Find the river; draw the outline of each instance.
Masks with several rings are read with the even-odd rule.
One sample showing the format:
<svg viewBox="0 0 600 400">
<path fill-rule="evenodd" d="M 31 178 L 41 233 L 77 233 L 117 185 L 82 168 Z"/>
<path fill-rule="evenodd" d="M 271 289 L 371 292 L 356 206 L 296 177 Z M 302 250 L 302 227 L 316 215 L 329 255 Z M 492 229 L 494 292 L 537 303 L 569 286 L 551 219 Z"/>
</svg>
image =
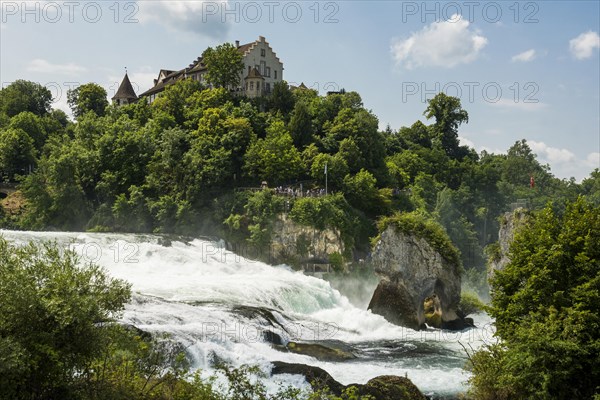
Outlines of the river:
<svg viewBox="0 0 600 400">
<path fill-rule="evenodd" d="M 80 255 L 83 262 L 94 262 L 104 267 L 111 276 L 131 282 L 134 293 L 122 316 L 122 321 L 149 332 L 170 334 L 173 339 L 184 345 L 194 367 L 210 373 L 215 359 L 226 361 L 234 365 L 251 364 L 270 372 L 272 360 L 320 366 L 342 384 L 363 383 L 378 375 L 406 375 L 427 395 L 437 398 L 451 398 L 466 390 L 467 373 L 463 368 L 467 360 L 463 347 L 475 349 L 493 340 L 493 323 L 486 314 L 474 315 L 477 328 L 458 332 L 437 330 L 417 331 L 390 324 L 382 317 L 355 306 L 346 297 L 323 280 L 296 272 L 284 265 L 272 266 L 227 251 L 222 242 L 197 239 L 188 242 L 169 240 L 157 235 L 44 232 L 21 232 L 0 230 L 0 235 L 17 245 L 29 242 L 55 241 L 65 248 L 69 247 Z M 272 331 L 282 336 L 284 340 L 338 340 L 352 347 L 357 359 L 341 362 L 326 362 L 304 355 L 280 352 L 262 339 L 264 331 Z M 299 376 L 283 375 L 271 380 L 297 385 L 306 385 Z"/>
</svg>

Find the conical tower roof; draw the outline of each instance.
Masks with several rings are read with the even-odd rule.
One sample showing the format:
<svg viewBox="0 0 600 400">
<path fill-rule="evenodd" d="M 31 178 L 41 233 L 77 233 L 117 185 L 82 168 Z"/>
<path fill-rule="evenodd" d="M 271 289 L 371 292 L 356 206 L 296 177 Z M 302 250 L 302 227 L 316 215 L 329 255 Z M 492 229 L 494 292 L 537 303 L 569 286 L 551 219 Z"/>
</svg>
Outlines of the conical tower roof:
<svg viewBox="0 0 600 400">
<path fill-rule="evenodd" d="M 135 100 L 138 98 L 134 90 L 130 81 L 127 73 L 126 73 L 115 95 L 111 100 L 124 99 L 131 100 Z"/>
</svg>

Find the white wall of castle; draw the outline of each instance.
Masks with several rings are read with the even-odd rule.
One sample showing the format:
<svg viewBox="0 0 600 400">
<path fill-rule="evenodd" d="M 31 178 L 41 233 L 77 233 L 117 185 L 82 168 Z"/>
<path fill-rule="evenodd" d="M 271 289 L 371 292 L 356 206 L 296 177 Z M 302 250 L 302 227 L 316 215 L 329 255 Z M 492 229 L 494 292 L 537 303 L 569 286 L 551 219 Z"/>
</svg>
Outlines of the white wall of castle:
<svg viewBox="0 0 600 400">
<path fill-rule="evenodd" d="M 283 64 L 279 61 L 277 57 L 263 37 L 258 40 L 260 41 L 255 42 L 249 51 L 243 57 L 244 68 L 242 75 L 240 86 L 245 89 L 245 83 L 244 78 L 248 75 L 249 69 L 256 67 L 261 75 L 264 77 L 265 91 L 268 87 L 272 90 L 275 83 L 280 82 L 283 78 Z"/>
</svg>

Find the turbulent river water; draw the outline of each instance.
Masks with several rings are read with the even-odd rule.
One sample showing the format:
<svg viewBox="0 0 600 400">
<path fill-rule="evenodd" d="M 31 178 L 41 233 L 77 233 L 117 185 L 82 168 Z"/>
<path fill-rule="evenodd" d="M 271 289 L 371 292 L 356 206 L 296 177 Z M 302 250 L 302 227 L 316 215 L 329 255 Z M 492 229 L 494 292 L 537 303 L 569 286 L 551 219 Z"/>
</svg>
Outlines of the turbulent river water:
<svg viewBox="0 0 600 400">
<path fill-rule="evenodd" d="M 166 240 L 159 236 L 151 235 L 0 231 L 0 235 L 12 243 L 54 241 L 77 252 L 84 262 L 93 262 L 104 267 L 111 276 L 131 282 L 134 294 L 122 317 L 122 321 L 152 333 L 167 333 L 184 346 L 195 367 L 210 372 L 215 359 L 226 361 L 237 366 L 244 364 L 257 365 L 268 373 L 274 360 L 320 366 L 342 384 L 363 383 L 378 375 L 407 375 L 425 394 L 438 398 L 450 398 L 465 390 L 468 374 L 463 368 L 467 360 L 463 347 L 476 349 L 485 343 L 493 340 L 493 323 L 486 314 L 474 315 L 477 328 L 458 332 L 437 330 L 415 331 L 388 323 L 384 318 L 354 305 L 326 281 L 296 272 L 285 266 L 272 266 L 226 251 L 222 242 L 196 239 L 188 242 Z M 262 339 L 264 331 L 272 331 L 282 336 L 284 340 L 338 340 L 352 347 L 357 359 L 341 362 L 326 362 L 304 355 L 280 352 Z M 302 377 L 276 376 L 286 384 L 306 385 Z"/>
</svg>

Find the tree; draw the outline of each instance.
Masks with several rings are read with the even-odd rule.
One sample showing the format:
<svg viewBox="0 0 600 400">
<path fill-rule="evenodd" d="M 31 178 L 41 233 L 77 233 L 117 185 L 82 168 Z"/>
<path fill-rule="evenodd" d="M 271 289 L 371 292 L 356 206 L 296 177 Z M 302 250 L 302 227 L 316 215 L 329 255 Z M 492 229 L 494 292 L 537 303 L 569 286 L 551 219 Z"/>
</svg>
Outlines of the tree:
<svg viewBox="0 0 600 400">
<path fill-rule="evenodd" d="M 233 89 L 239 87 L 241 74 L 244 68 L 244 64 L 242 59 L 242 55 L 235 46 L 229 43 L 225 43 L 214 48 L 208 47 L 202 54 L 202 62 L 208 68 L 205 77 L 207 82 L 215 87 Z"/>
<path fill-rule="evenodd" d="M 313 161 L 310 167 L 310 174 L 312 178 L 319 182 L 320 185 L 325 186 L 325 165 L 327 165 L 327 178 L 329 190 L 336 190 L 342 188 L 345 176 L 349 173 L 348 166 L 345 160 L 338 154 L 333 156 L 324 153 L 320 153 L 314 157 Z"/>
<path fill-rule="evenodd" d="M 75 117 L 78 118 L 82 116 L 86 113 L 92 111 L 98 116 L 104 116 L 106 107 L 109 105 L 107 98 L 107 94 L 104 88 L 94 83 L 88 83 L 69 90 L 67 94 L 68 99 L 68 103 Z"/>
<path fill-rule="evenodd" d="M 52 100 L 52 94 L 47 88 L 37 83 L 23 80 L 17 80 L 0 91 L 0 114 L 5 113 L 8 117 L 12 117 L 22 112 L 27 111 L 31 112 L 38 116 L 43 116 L 50 112 Z"/>
<path fill-rule="evenodd" d="M 590 176 L 582 181 L 581 186 L 581 190 L 588 200 L 589 201 L 597 205 L 600 205 L 600 169 L 596 168 L 595 170 L 591 172 Z"/>
<path fill-rule="evenodd" d="M 130 297 L 130 286 L 122 281 L 109 278 L 101 268 L 93 265 L 80 266 L 75 253 L 50 244 L 15 247 L 0 237 L 0 385 L 2 398 L 25 399 L 73 398 L 73 381 L 88 368 L 95 358 L 100 356 L 106 345 L 107 323 L 115 320 Z"/>
<path fill-rule="evenodd" d="M 296 147 L 301 150 L 311 143 L 313 134 L 312 119 L 307 105 L 305 101 L 298 101 L 296 104 L 292 113 L 289 125 L 289 129 Z"/>
<path fill-rule="evenodd" d="M 274 84 L 273 89 L 268 102 L 270 108 L 277 112 L 278 111 L 282 113 L 283 115 L 287 115 L 294 109 L 295 103 L 294 95 L 290 89 L 288 83 L 285 81 L 279 81 Z"/>
<path fill-rule="evenodd" d="M 36 153 L 33 140 L 26 132 L 21 129 L 15 128 L 0 131 L 0 170 L 9 177 L 10 180 L 14 179 L 15 175 L 24 174 L 35 162 L 35 157 Z"/>
<path fill-rule="evenodd" d="M 191 97 L 196 93 L 202 90 L 202 85 L 196 81 L 189 78 L 176 82 L 175 84 L 167 86 L 163 92 L 150 106 L 154 111 L 155 119 L 158 113 L 165 115 L 168 119 L 172 118 L 176 124 L 183 126 L 190 115 L 186 115 L 186 112 L 193 112 L 188 105 L 196 105 L 195 97 Z"/>
<path fill-rule="evenodd" d="M 511 261 L 504 269 L 496 272 L 492 284 L 492 305 L 489 312 L 496 320 L 497 335 L 501 342 L 480 351 L 473 356 L 474 371 L 472 391 L 476 398 L 485 399 L 507 398 L 514 399 L 559 399 L 590 398 L 599 396 L 600 369 L 598 354 L 600 346 L 600 207 L 592 205 L 582 197 L 568 205 L 564 213 L 559 214 L 549 205 L 530 219 L 527 225 L 518 232 L 510 248 Z"/>
<path fill-rule="evenodd" d="M 11 118 L 9 127 L 22 130 L 28 134 L 32 139 L 37 150 L 41 150 L 46 140 L 46 134 L 43 119 L 29 111 L 25 111 Z"/>
<path fill-rule="evenodd" d="M 378 190 L 376 186 L 377 181 L 373 175 L 365 170 L 363 169 L 355 175 L 347 175 L 344 179 L 344 192 L 350 204 L 359 210 L 366 211 L 374 210 L 378 205 Z"/>
<path fill-rule="evenodd" d="M 435 118 L 435 123 L 432 128 L 435 134 L 439 139 L 443 148 L 451 158 L 462 158 L 464 155 L 461 151 L 458 138 L 458 128 L 463 122 L 468 123 L 468 114 L 466 110 L 462 109 L 460 99 L 455 97 L 449 96 L 441 92 L 432 99 L 428 100 L 428 106 L 423 114 L 428 119 Z"/>
<path fill-rule="evenodd" d="M 276 184 L 285 182 L 297 177 L 302 169 L 302 162 L 299 151 L 294 146 L 291 136 L 281 121 L 275 121 L 267 130 L 267 136 L 263 139 L 259 139 L 249 146 L 245 156 L 245 163 L 244 168 L 250 176 L 259 178 Z"/>
</svg>

